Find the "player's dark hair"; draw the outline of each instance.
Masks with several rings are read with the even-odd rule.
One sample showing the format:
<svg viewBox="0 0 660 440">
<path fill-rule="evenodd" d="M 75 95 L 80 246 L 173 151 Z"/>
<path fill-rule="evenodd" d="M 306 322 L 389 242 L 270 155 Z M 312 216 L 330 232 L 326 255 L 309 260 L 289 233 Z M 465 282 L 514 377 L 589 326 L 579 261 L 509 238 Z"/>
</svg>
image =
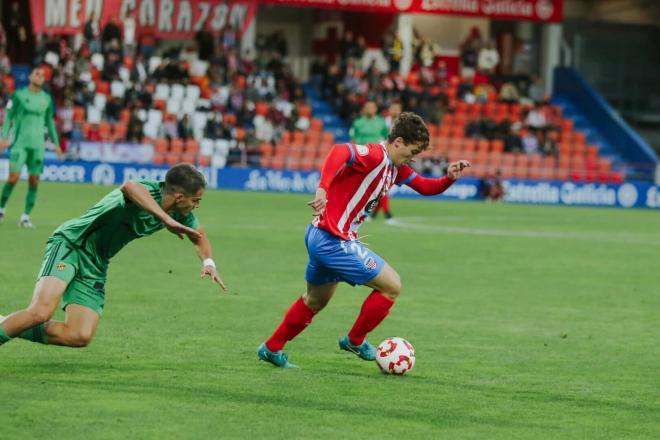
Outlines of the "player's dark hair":
<svg viewBox="0 0 660 440">
<path fill-rule="evenodd" d="M 411 112 L 402 112 L 399 116 L 393 123 L 388 136 L 388 142 L 393 142 L 396 138 L 401 137 L 406 144 L 419 144 L 423 150 L 429 146 L 429 131 L 421 117 Z"/>
<path fill-rule="evenodd" d="M 196 194 L 200 190 L 206 188 L 206 181 L 204 175 L 193 166 L 186 163 L 182 163 L 174 166 L 167 171 L 165 178 L 165 192 L 170 193 L 181 192 L 188 196 Z"/>
</svg>

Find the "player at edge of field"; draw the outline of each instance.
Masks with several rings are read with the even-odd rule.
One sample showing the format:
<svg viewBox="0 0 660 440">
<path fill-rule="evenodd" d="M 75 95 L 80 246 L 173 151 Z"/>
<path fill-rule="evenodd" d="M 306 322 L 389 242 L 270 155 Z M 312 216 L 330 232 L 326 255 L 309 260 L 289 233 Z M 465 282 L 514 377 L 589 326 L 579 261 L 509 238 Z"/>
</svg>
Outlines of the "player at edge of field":
<svg viewBox="0 0 660 440">
<path fill-rule="evenodd" d="M 348 334 L 339 339 L 340 349 L 350 352 L 365 360 L 375 360 L 375 349 L 366 339 L 367 335 L 383 321 L 400 293 L 402 286 L 399 274 L 379 256 L 361 243 L 358 238 L 358 228 L 393 184 L 407 185 L 420 194 L 429 196 L 441 193 L 448 189 L 470 163 L 462 159 L 449 165 L 447 176 L 436 179 L 419 176 L 409 165 L 417 155 L 429 146 L 429 133 L 424 121 L 414 113 L 407 112 L 401 114 L 394 122 L 385 142 L 378 144 L 357 145 L 351 143 L 333 145 L 322 167 L 320 182 L 314 198 L 309 204 L 314 211 L 314 219 L 307 229 L 305 240 L 309 258 L 305 276 L 307 283 L 306 293 L 292 304 L 274 333 L 257 350 L 258 358 L 279 367 L 293 367 L 283 349 L 286 343 L 293 339 L 309 325 L 316 314 L 326 306 L 341 280 L 352 285 L 365 285 L 373 289 L 363 304 L 356 321 Z"/>
<path fill-rule="evenodd" d="M 163 182 L 148 180 L 128 181 L 108 194 L 80 217 L 66 222 L 57 228 L 47 241 L 44 258 L 30 305 L 0 320 L 0 346 L 16 337 L 39 343 L 73 347 L 86 347 L 93 338 L 103 310 L 105 299 L 104 288 L 110 259 L 132 240 L 150 235 L 164 228 L 183 239 L 186 235 L 193 244 L 202 263 L 201 277 L 208 276 L 225 290 L 225 285 L 219 276 L 212 255 L 211 245 L 202 228 L 192 211 L 199 207 L 206 185 L 205 177 L 190 164 L 178 164 L 169 169 Z M 64 322 L 50 320 L 60 301 L 65 311 Z"/>
<path fill-rule="evenodd" d="M 59 158 L 63 158 L 64 155 L 60 147 L 54 120 L 54 107 L 51 96 L 42 89 L 46 77 L 42 68 L 37 67 L 33 69 L 29 77 L 29 86 L 15 92 L 8 103 L 5 120 L 0 138 L 0 152 L 11 145 L 9 172 L 9 177 L 2 190 L 0 198 L 0 223 L 4 220 L 5 208 L 13 190 L 19 179 L 23 166 L 27 164 L 28 176 L 28 190 L 26 195 L 24 211 L 19 222 L 19 227 L 33 228 L 30 216 L 36 201 L 40 175 L 44 169 L 44 159 L 45 151 L 44 128 L 47 127 L 50 140 L 54 145 Z M 13 142 L 9 140 L 10 128 L 13 128 L 14 137 Z"/>
</svg>

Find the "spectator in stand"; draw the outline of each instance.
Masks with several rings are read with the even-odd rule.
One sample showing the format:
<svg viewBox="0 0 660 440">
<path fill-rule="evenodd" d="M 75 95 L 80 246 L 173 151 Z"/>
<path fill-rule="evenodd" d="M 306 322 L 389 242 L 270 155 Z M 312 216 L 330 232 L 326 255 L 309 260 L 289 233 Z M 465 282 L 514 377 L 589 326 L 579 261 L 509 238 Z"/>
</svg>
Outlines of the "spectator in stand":
<svg viewBox="0 0 660 440">
<path fill-rule="evenodd" d="M 478 64 L 479 52 L 481 48 L 481 39 L 480 38 L 468 38 L 468 39 L 461 49 L 460 59 L 462 68 L 461 75 L 464 77 L 473 77 L 476 72 L 476 69 Z"/>
<path fill-rule="evenodd" d="M 98 23 L 99 22 L 90 17 L 85 24 L 83 33 L 88 46 L 92 53 L 101 53 L 101 43 L 99 37 L 100 33 Z"/>
<path fill-rule="evenodd" d="M 350 30 L 345 30 L 342 38 L 340 42 L 340 56 L 343 66 L 345 66 L 349 59 L 352 58 L 357 50 L 357 44 L 354 38 L 354 33 Z"/>
<path fill-rule="evenodd" d="M 123 108 L 123 104 L 121 100 L 117 97 L 109 96 L 106 102 L 105 111 L 106 118 L 109 122 L 113 123 L 117 123 L 120 117 L 120 113 Z"/>
<path fill-rule="evenodd" d="M 70 99 L 66 99 L 63 106 L 59 107 L 56 112 L 56 119 L 58 123 L 59 131 L 61 136 L 60 143 L 65 145 L 62 145 L 64 151 L 66 151 L 66 142 L 70 140 L 72 136 L 74 121 L 74 110 L 73 103 Z"/>
<path fill-rule="evenodd" d="M 515 124 L 510 124 L 508 132 L 504 135 L 503 139 L 504 143 L 504 151 L 512 153 L 521 152 L 523 151 L 523 146 L 521 138 L 519 134 L 520 132 L 520 123 L 513 123 Z"/>
<path fill-rule="evenodd" d="M 6 53 L 5 46 L 3 45 L 1 46 L 0 47 L 0 77 L 4 75 L 6 75 L 10 74 L 11 70 L 11 62 L 8 55 Z"/>
<path fill-rule="evenodd" d="M 500 90 L 499 97 L 498 96 L 499 101 L 509 103 L 517 103 L 520 101 L 520 97 L 518 89 L 513 82 L 507 82 L 502 85 Z"/>
<path fill-rule="evenodd" d="M 393 33 L 389 33 L 386 35 L 386 39 L 383 46 L 385 47 L 386 55 L 387 60 L 390 66 L 390 72 L 398 72 L 400 67 L 400 63 L 403 55 L 403 44 L 397 31 Z"/>
<path fill-rule="evenodd" d="M 268 45 L 272 51 L 278 54 L 281 59 L 285 59 L 288 55 L 288 43 L 283 30 L 280 29 L 273 34 L 268 41 Z"/>
<path fill-rule="evenodd" d="M 155 48 L 155 29 L 153 24 L 144 24 L 140 26 L 139 41 L 140 53 L 144 58 L 145 60 L 149 60 L 152 56 L 154 52 Z"/>
<path fill-rule="evenodd" d="M 402 112 L 402 107 L 401 102 L 395 101 L 390 104 L 388 109 L 388 113 L 385 118 L 385 122 L 388 129 L 391 127 L 394 121 Z"/>
<path fill-rule="evenodd" d="M 22 14 L 20 8 L 19 1 L 15 0 L 11 4 L 8 10 L 3 8 L 6 16 L 2 18 L 6 26 L 7 52 L 10 59 L 15 63 L 19 63 L 29 61 L 26 59 L 28 40 L 28 26 L 27 21 L 29 18 Z"/>
<path fill-rule="evenodd" d="M 137 24 L 135 16 L 136 12 L 131 12 L 128 16 L 124 18 L 123 23 L 123 45 L 125 53 L 132 56 L 135 52 L 136 40 L 136 32 Z"/>
<path fill-rule="evenodd" d="M 99 124 L 97 123 L 93 123 L 90 127 L 86 134 L 86 139 L 89 141 L 94 142 L 98 142 L 102 141 L 100 134 Z"/>
<path fill-rule="evenodd" d="M 147 81 L 148 75 L 148 67 L 145 62 L 144 58 L 141 54 L 137 54 L 135 57 L 132 68 L 130 72 L 130 79 L 135 83 L 141 84 Z"/>
<path fill-rule="evenodd" d="M 498 65 L 500 60 L 499 53 L 496 48 L 493 40 L 491 38 L 486 44 L 479 52 L 478 59 L 478 67 L 481 72 L 491 75 L 495 73 L 496 68 Z"/>
<path fill-rule="evenodd" d="M 104 52 L 106 49 L 106 45 L 111 42 L 115 40 L 118 44 L 122 40 L 122 36 L 120 27 L 116 22 L 114 17 L 111 16 L 105 26 L 102 33 L 101 38 L 102 43 Z"/>
<path fill-rule="evenodd" d="M 537 75 L 532 75 L 532 81 L 528 89 L 528 96 L 530 100 L 534 103 L 540 103 L 546 101 L 545 89 L 543 83 L 542 78 Z"/>
<path fill-rule="evenodd" d="M 557 143 L 558 137 L 558 133 L 555 131 L 549 131 L 545 133 L 539 133 L 539 140 L 541 152 L 546 156 L 559 157 L 559 151 Z"/>
<path fill-rule="evenodd" d="M 142 142 L 144 135 L 143 126 L 143 122 L 140 120 L 137 109 L 133 109 L 128 123 L 127 130 L 127 141 L 137 143 Z"/>
<path fill-rule="evenodd" d="M 188 114 L 184 114 L 184 116 L 179 120 L 177 128 L 178 136 L 180 138 L 186 140 L 193 138 L 194 132 L 192 123 Z"/>
<path fill-rule="evenodd" d="M 197 44 L 197 48 L 198 58 L 203 61 L 210 61 L 215 51 L 213 35 L 207 30 L 202 28 L 195 35 L 195 40 Z"/>
<path fill-rule="evenodd" d="M 529 155 L 539 154 L 540 150 L 539 149 L 539 140 L 536 133 L 531 130 L 524 130 L 522 136 L 522 143 L 524 152 Z"/>
<path fill-rule="evenodd" d="M 223 31 L 220 35 L 220 44 L 225 50 L 236 49 L 238 43 L 238 39 L 236 30 L 231 25 L 227 25 Z"/>
<path fill-rule="evenodd" d="M 525 119 L 525 123 L 526 127 L 535 132 L 538 131 L 542 131 L 546 130 L 547 126 L 546 116 L 541 103 L 536 104 L 529 110 Z"/>
<path fill-rule="evenodd" d="M 481 180 L 480 191 L 481 196 L 488 201 L 501 201 L 504 196 L 504 188 L 502 183 L 501 174 L 501 170 L 497 170 L 495 174 L 485 177 Z"/>
<path fill-rule="evenodd" d="M 167 114 L 160 128 L 160 136 L 170 140 L 178 137 L 178 129 L 177 122 L 174 116 Z"/>
<path fill-rule="evenodd" d="M 6 47 L 7 41 L 7 36 L 3 26 L 1 22 L 0 23 L 0 46 L 5 47 Z"/>
<path fill-rule="evenodd" d="M 440 53 L 440 49 L 439 45 L 431 41 L 430 37 L 423 37 L 417 51 L 417 58 L 421 66 L 427 68 L 431 67 L 434 63 L 435 59 Z"/>
</svg>

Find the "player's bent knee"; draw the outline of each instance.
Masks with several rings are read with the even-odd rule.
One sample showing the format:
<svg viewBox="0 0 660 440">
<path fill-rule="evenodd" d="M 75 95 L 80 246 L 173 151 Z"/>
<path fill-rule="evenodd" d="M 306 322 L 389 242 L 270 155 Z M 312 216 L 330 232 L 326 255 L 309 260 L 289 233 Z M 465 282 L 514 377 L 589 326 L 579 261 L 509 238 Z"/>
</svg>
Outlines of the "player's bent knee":
<svg viewBox="0 0 660 440">
<path fill-rule="evenodd" d="M 304 295 L 304 301 L 307 306 L 315 312 L 318 312 L 324 308 L 328 303 L 330 299 L 324 298 L 319 298 L 308 295 Z"/>
<path fill-rule="evenodd" d="M 81 331 L 76 332 L 72 338 L 72 345 L 76 347 L 80 347 L 80 348 L 88 346 L 92 340 L 94 335 L 93 331 L 79 330 Z"/>
<path fill-rule="evenodd" d="M 388 285 L 387 288 L 382 291 L 383 294 L 394 301 L 401 293 L 402 285 L 401 280 L 398 274 L 396 274 Z"/>
<path fill-rule="evenodd" d="M 27 312 L 28 312 L 32 322 L 33 326 L 43 323 L 47 321 L 51 318 L 53 314 L 53 310 L 51 310 L 45 307 L 34 307 L 32 308 L 28 308 Z"/>
</svg>

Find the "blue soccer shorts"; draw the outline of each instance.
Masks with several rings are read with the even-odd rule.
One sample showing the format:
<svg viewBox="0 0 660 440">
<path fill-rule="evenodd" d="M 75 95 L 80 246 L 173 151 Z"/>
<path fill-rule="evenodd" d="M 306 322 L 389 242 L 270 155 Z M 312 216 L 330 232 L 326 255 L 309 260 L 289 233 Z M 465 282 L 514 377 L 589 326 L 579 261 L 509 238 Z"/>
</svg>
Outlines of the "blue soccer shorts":
<svg viewBox="0 0 660 440">
<path fill-rule="evenodd" d="M 359 241 L 346 241 L 324 230 L 318 228 L 310 224 L 307 229 L 305 237 L 305 243 L 308 251 L 309 259 L 305 277 L 307 282 L 318 285 L 335 282 L 343 281 L 353 285 L 361 285 L 365 284 L 377 276 L 382 270 L 385 264 L 383 259 L 365 246 Z"/>
</svg>

